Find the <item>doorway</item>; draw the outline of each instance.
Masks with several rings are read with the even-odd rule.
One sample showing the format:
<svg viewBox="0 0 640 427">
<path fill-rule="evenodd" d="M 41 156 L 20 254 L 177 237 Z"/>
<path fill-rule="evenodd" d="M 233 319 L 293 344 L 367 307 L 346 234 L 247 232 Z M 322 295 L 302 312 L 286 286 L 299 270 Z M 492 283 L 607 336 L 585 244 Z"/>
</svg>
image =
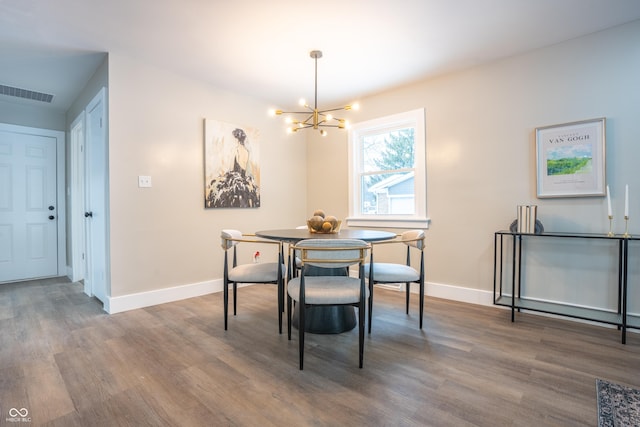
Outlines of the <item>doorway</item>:
<svg viewBox="0 0 640 427">
<path fill-rule="evenodd" d="M 105 101 L 106 91 L 103 87 L 89 103 L 85 109 L 72 123 L 70 147 L 71 169 L 70 175 L 71 193 L 71 206 L 72 278 L 84 281 L 84 291 L 87 295 L 96 297 L 107 306 L 109 293 L 108 226 L 108 171 L 107 164 L 108 154 L 106 136 L 106 116 Z"/>
<path fill-rule="evenodd" d="M 65 136 L 64 132 L 6 124 L 0 124 L 0 283 L 28 280 L 63 275 L 66 264 L 66 231 L 64 179 L 64 152 Z"/>
<path fill-rule="evenodd" d="M 83 110 L 78 117 L 72 122 L 70 130 L 70 195 L 69 212 L 70 220 L 71 270 L 70 278 L 72 282 L 78 282 L 85 279 L 86 269 L 86 246 L 84 216 L 85 209 L 85 113 Z"/>
</svg>

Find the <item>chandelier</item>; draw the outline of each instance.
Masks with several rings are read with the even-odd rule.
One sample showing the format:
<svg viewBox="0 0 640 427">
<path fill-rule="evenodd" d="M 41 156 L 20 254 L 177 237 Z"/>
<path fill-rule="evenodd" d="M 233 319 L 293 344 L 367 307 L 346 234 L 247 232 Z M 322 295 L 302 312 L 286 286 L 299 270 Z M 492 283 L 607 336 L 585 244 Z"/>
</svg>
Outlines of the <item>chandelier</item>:
<svg viewBox="0 0 640 427">
<path fill-rule="evenodd" d="M 291 133 L 297 132 L 298 130 L 311 128 L 319 130 L 322 136 L 326 136 L 328 131 L 320 128 L 332 127 L 342 129 L 348 128 L 349 124 L 347 120 L 333 116 L 332 112 L 344 110 L 356 110 L 359 108 L 358 104 L 348 105 L 343 107 L 321 110 L 318 109 L 317 83 L 318 79 L 317 64 L 318 59 L 322 57 L 322 52 L 318 50 L 314 50 L 310 52 L 310 57 L 314 59 L 315 63 L 315 96 L 313 109 L 304 99 L 299 100 L 299 105 L 305 108 L 305 111 L 285 111 L 274 109 L 269 111 L 271 115 L 277 115 L 288 114 L 286 121 L 289 125 L 286 132 Z M 295 115 L 303 117 L 298 118 L 294 118 Z"/>
</svg>

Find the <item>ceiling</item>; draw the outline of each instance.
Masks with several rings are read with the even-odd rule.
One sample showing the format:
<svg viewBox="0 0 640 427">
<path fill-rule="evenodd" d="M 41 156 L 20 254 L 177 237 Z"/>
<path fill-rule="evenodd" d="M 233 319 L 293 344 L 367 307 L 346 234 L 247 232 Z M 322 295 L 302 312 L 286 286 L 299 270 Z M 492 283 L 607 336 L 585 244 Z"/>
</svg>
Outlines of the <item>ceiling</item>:
<svg viewBox="0 0 640 427">
<path fill-rule="evenodd" d="M 133 56 L 151 64 L 210 83 L 215 87 L 263 99 L 268 107 L 292 108 L 301 96 L 313 100 L 314 64 L 308 53 L 315 48 L 324 52 L 318 62 L 318 83 L 319 107 L 325 108 L 416 81 L 554 44 L 628 22 L 640 19 L 640 0 L 325 0 L 321 2 L 284 0 L 0 0 L 0 84 L 55 94 L 51 107 L 65 112 L 108 52 Z M 0 100 L 8 102 L 36 102 L 0 95 Z"/>
</svg>

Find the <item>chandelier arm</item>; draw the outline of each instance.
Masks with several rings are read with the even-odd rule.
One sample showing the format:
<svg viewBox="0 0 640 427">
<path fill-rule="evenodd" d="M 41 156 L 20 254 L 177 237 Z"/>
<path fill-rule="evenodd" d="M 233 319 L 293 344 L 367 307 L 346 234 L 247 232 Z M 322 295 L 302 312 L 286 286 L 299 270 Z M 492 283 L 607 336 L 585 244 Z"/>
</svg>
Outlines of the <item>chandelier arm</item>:
<svg viewBox="0 0 640 427">
<path fill-rule="evenodd" d="M 319 127 L 329 127 L 336 128 L 340 127 L 339 125 L 323 124 L 318 124 Z"/>
<path fill-rule="evenodd" d="M 281 111 L 280 115 L 281 114 L 309 114 L 309 111 Z"/>
<path fill-rule="evenodd" d="M 313 119 L 313 114 L 308 116 L 302 121 L 302 123 L 307 124 L 307 122 L 312 121 Z M 307 114 L 306 112 L 305 114 Z"/>
<path fill-rule="evenodd" d="M 319 114 L 322 114 L 328 112 L 344 110 L 346 111 L 344 107 L 340 107 L 338 108 L 328 109 L 319 111 Z"/>
</svg>

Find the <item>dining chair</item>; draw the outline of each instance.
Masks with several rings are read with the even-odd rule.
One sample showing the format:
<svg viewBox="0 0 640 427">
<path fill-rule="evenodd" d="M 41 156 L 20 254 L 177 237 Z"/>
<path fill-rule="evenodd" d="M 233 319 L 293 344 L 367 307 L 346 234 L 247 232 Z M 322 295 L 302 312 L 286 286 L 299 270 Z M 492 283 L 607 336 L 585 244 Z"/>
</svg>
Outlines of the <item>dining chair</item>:
<svg viewBox="0 0 640 427">
<path fill-rule="evenodd" d="M 301 266 L 301 261 L 299 251 L 292 250 L 294 245 L 289 245 L 289 263 L 290 269 L 288 275 L 288 279 L 292 278 L 297 276 L 300 270 Z M 296 226 L 296 229 L 308 229 L 307 225 Z"/>
<path fill-rule="evenodd" d="M 284 310 L 284 277 L 285 271 L 283 246 L 281 242 L 257 238 L 252 234 L 244 234 L 238 230 L 224 229 L 221 233 L 221 245 L 224 252 L 223 285 L 224 317 L 224 329 L 227 330 L 228 324 L 228 293 L 230 283 L 233 288 L 233 313 L 235 317 L 237 310 L 237 284 L 242 283 L 277 284 L 279 333 L 282 333 L 282 317 Z M 237 247 L 241 244 L 251 245 L 251 249 L 265 245 L 278 246 L 278 262 L 260 262 L 255 260 L 255 254 L 253 262 L 239 264 Z M 230 260 L 229 253 L 232 248 L 232 255 Z"/>
<path fill-rule="evenodd" d="M 419 284 L 419 326 L 421 330 L 423 326 L 424 298 L 424 276 L 425 272 L 424 261 L 425 231 L 420 229 L 405 231 L 392 240 L 376 242 L 372 247 L 370 262 L 364 266 L 365 272 L 365 276 L 368 280 L 370 293 L 368 318 L 369 316 L 368 332 L 371 333 L 372 321 L 373 297 L 373 288 L 374 284 L 404 283 L 406 292 L 406 314 L 409 314 L 410 291 L 411 283 L 415 283 Z M 373 248 L 380 245 L 388 245 L 391 244 L 402 244 L 406 246 L 406 261 L 404 264 L 396 263 L 374 262 L 374 252 Z M 420 267 L 417 269 L 411 266 L 411 251 L 419 251 Z"/>
<path fill-rule="evenodd" d="M 298 276 L 291 279 L 287 286 L 288 339 L 291 340 L 292 315 L 292 301 L 297 302 L 296 307 L 298 311 L 299 361 L 299 369 L 303 371 L 305 327 L 305 311 L 314 306 L 331 306 L 350 305 L 358 308 L 359 344 L 359 367 L 363 368 L 364 334 L 366 299 L 370 293 L 365 283 L 364 265 L 370 249 L 370 245 L 362 240 L 352 239 L 307 239 L 299 242 L 293 247 L 294 251 L 298 251 L 301 263 L 301 268 Z M 333 269 L 347 269 L 353 265 L 358 265 L 358 278 L 348 276 L 340 276 L 330 275 Z M 314 267 L 314 275 L 310 275 L 307 266 Z M 327 270 L 327 276 L 317 272 Z"/>
</svg>

